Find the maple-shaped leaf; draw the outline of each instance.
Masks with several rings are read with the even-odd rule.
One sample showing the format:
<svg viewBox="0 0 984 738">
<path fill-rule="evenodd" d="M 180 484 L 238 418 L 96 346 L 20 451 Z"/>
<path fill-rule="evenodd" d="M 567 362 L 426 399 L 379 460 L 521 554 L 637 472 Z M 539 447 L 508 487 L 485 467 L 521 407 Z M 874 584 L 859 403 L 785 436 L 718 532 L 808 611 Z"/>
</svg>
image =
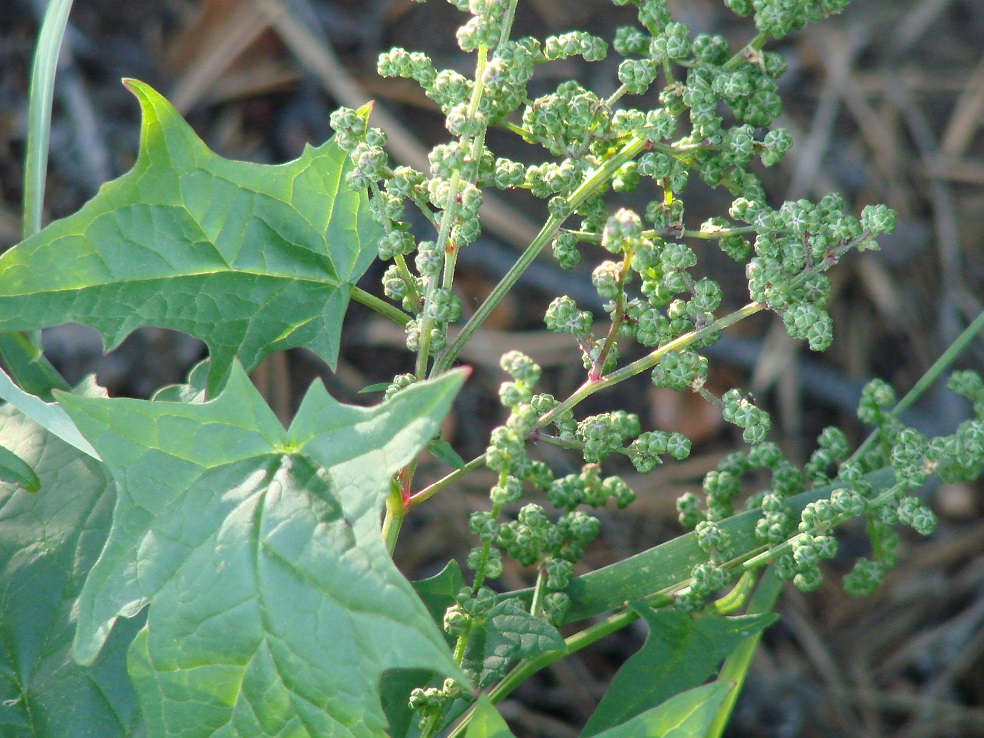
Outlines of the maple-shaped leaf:
<svg viewBox="0 0 984 738">
<path fill-rule="evenodd" d="M 42 488 L 34 495 L 14 484 L 0 483 L 0 735 L 4 738 L 129 738 L 142 734 L 137 698 L 126 672 L 126 648 L 141 623 L 137 620 L 114 632 L 94 665 L 81 667 L 72 659 L 71 648 L 75 627 L 74 608 L 86 574 L 97 558 L 109 531 L 115 495 L 112 480 L 104 465 L 54 436 L 8 403 L 0 408 L 0 443 L 14 451 L 35 469 Z M 92 394 L 99 391 L 90 385 L 79 391 Z"/>
<path fill-rule="evenodd" d="M 83 587 L 74 649 L 81 664 L 95 659 L 115 620 L 148 606 L 147 625 L 131 646 L 129 666 L 150 736 L 169 736 L 179 725 L 181 736 L 383 736 L 385 719 L 379 703 L 379 679 L 385 669 L 420 668 L 461 677 L 444 638 L 421 601 L 390 559 L 380 535 L 380 516 L 395 473 L 418 453 L 437 431 L 464 376 L 461 371 L 407 388 L 379 406 L 366 409 L 339 404 L 317 382 L 308 392 L 290 428 L 285 430 L 236 362 L 225 388 L 214 400 L 198 403 L 59 397 L 66 410 L 109 467 L 117 485 L 118 497 L 108 542 Z"/>
<path fill-rule="evenodd" d="M 367 193 L 350 189 L 346 183 L 347 157 L 333 141 L 306 150 L 294 162 L 273 166 L 227 160 L 210 151 L 164 97 L 142 82 L 127 80 L 126 84 L 139 100 L 143 118 L 138 158 L 130 172 L 107 184 L 77 213 L 55 222 L 0 256 L 0 331 L 32 330 L 69 322 L 86 323 L 99 331 L 108 348 L 113 348 L 138 326 L 155 326 L 180 330 L 202 339 L 211 351 L 210 395 L 215 393 L 227 375 L 234 355 L 250 370 L 267 353 L 301 345 L 313 350 L 335 368 L 342 322 L 352 286 L 374 259 L 380 229 L 369 217 Z"/>
</svg>

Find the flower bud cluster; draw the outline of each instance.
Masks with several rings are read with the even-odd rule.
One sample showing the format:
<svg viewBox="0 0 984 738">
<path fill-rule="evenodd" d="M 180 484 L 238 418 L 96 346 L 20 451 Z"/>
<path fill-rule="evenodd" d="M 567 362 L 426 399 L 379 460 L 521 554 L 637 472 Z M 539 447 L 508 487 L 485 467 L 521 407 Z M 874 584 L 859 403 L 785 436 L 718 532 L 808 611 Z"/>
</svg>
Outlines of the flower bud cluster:
<svg viewBox="0 0 984 738">
<path fill-rule="evenodd" d="M 493 429 L 485 456 L 485 464 L 490 469 L 534 482 L 539 487 L 544 488 L 552 482 L 552 476 L 542 463 L 532 461 L 527 456 L 525 446 L 526 440 L 535 427 L 540 416 L 551 409 L 556 402 L 550 395 L 533 395 L 533 391 L 541 375 L 541 368 L 532 359 L 518 351 L 509 351 L 500 358 L 500 367 L 511 376 L 511 380 L 501 384 L 499 391 L 500 402 L 511 410 L 505 424 Z"/>
<path fill-rule="evenodd" d="M 761 32 L 768 33 L 779 40 L 794 30 L 802 29 L 805 25 L 821 20 L 830 15 L 840 13 L 847 7 L 849 0 L 807 0 L 799 2 L 789 2 L 785 0 L 725 0 L 725 5 L 733 12 L 742 16 L 753 14 L 756 26 Z"/>
<path fill-rule="evenodd" d="M 753 246 L 755 255 L 747 264 L 750 297 L 782 315 L 789 336 L 809 341 L 811 350 L 824 350 L 832 341 L 832 322 L 825 308 L 829 298 L 830 281 L 823 273 L 853 247 L 861 250 L 878 248 L 874 237 L 894 227 L 894 213 L 883 206 L 866 208 L 860 220 L 843 213 L 844 201 L 839 195 L 829 194 L 816 204 L 807 201 L 787 202 L 776 212 L 757 200 L 740 197 L 734 201 L 730 213 L 735 220 L 749 224 L 759 232 Z"/>
<path fill-rule="evenodd" d="M 805 471 L 816 486 L 832 483 L 827 470 L 839 463 L 835 483 L 847 485 L 833 490 L 828 497 L 808 504 L 802 511 L 796 535 L 789 540 L 789 550 L 776 556 L 779 573 L 805 591 L 818 587 L 822 580 L 819 562 L 836 555 L 837 547 L 831 532 L 843 521 L 865 515 L 873 556 L 860 558 L 843 581 L 845 591 L 854 596 L 872 593 L 897 561 L 899 538 L 893 526 L 906 525 L 922 535 L 930 535 L 936 528 L 937 518 L 921 499 L 913 494 L 933 474 L 943 480 L 976 478 L 984 468 L 984 381 L 974 372 L 955 372 L 949 383 L 950 389 L 966 396 L 973 406 L 975 417 L 962 423 L 954 434 L 929 439 L 914 429 L 902 426 L 890 411 L 897 399 L 890 385 L 878 379 L 863 388 L 858 414 L 865 422 L 877 425 L 888 452 L 879 450 L 865 458 L 845 460 L 849 447 L 842 431 L 829 428 L 822 433 Z M 780 547 L 788 533 L 788 513 L 783 520 L 774 520 L 779 503 L 769 493 L 760 500 L 764 514 L 755 531 L 773 547 Z M 865 468 L 881 468 L 887 461 L 894 473 L 895 483 L 886 490 L 876 491 L 864 475 Z M 774 522 L 783 523 L 787 530 L 771 529 Z"/>
<path fill-rule="evenodd" d="M 663 388 L 668 388 L 680 391 L 687 389 L 700 389 L 706 380 L 708 369 L 707 358 L 694 351 L 688 350 L 666 352 L 661 358 L 660 362 L 653 371 L 652 376 L 653 385 Z"/>
<path fill-rule="evenodd" d="M 570 296 L 561 296 L 553 300 L 548 307 L 544 320 L 548 330 L 559 333 L 567 333 L 579 337 L 584 337 L 590 335 L 593 317 L 590 311 L 583 311 L 579 309 L 575 301 Z"/>
<path fill-rule="evenodd" d="M 572 79 L 560 84 L 555 92 L 537 98 L 524 109 L 523 116 L 523 127 L 527 141 L 538 143 L 555 156 L 570 158 L 571 153 L 583 150 L 592 143 L 607 134 L 611 124 L 611 113 L 606 104 L 595 94 Z"/>
<path fill-rule="evenodd" d="M 628 446 L 628 454 L 637 471 L 646 474 L 662 464 L 661 456 L 668 455 L 678 460 L 683 460 L 689 456 L 691 449 L 691 441 L 681 433 L 656 430 L 642 433 Z"/>
<path fill-rule="evenodd" d="M 846 459 L 850 452 L 849 444 L 846 434 L 837 427 L 832 426 L 824 429 L 818 439 L 816 448 L 803 470 L 815 486 L 821 486 L 830 482 L 829 469 Z"/>
<path fill-rule="evenodd" d="M 424 728 L 432 719 L 439 718 L 447 705 L 454 700 L 463 699 L 469 701 L 475 698 L 454 679 L 446 678 L 441 687 L 415 688 L 411 691 L 409 699 L 409 706 L 419 717 L 420 728 Z"/>
<path fill-rule="evenodd" d="M 600 533 L 600 523 L 596 518 L 579 510 L 573 510 L 563 513 L 554 523 L 539 504 L 529 503 L 520 510 L 516 519 L 502 525 L 496 542 L 509 556 L 525 566 L 538 565 L 546 576 L 543 585 L 547 594 L 544 605 L 548 619 L 556 624 L 560 623 L 569 604 L 569 597 L 561 591 L 569 585 L 572 576 L 574 563 L 583 558 L 585 546 Z"/>
<path fill-rule="evenodd" d="M 973 414 L 972 418 L 962 422 L 951 436 L 932 440 L 930 451 L 935 470 L 942 482 L 949 483 L 974 480 L 984 472 L 984 381 L 977 372 L 965 370 L 954 372 L 948 383 L 949 388 L 969 401 Z"/>
<path fill-rule="evenodd" d="M 571 474 L 555 479 L 547 491 L 547 499 L 555 507 L 569 512 L 582 504 L 597 508 L 605 506 L 609 500 L 613 500 L 618 508 L 622 509 L 634 500 L 635 494 L 621 478 L 616 476 L 602 478 L 600 465 L 594 463 L 589 463 L 584 465 L 580 474 Z"/>
<path fill-rule="evenodd" d="M 641 430 L 639 419 L 636 414 L 619 410 L 587 417 L 578 422 L 575 432 L 575 438 L 581 445 L 585 461 L 592 463 L 601 462 L 610 454 L 623 448 L 626 440 L 639 435 Z"/>
<path fill-rule="evenodd" d="M 731 389 L 722 398 L 722 410 L 724 420 L 743 429 L 743 438 L 746 443 L 753 445 L 764 442 L 771 427 L 771 419 L 767 412 L 757 407 L 737 389 Z"/>
</svg>

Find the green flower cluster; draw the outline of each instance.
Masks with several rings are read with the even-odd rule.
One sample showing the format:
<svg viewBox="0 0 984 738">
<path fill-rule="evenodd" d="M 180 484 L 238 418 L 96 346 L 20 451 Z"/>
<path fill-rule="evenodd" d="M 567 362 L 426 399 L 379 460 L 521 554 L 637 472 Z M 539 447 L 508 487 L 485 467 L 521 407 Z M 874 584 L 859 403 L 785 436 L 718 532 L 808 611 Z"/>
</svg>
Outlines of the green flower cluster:
<svg viewBox="0 0 984 738">
<path fill-rule="evenodd" d="M 695 532 L 697 542 L 702 551 L 708 556 L 708 560 L 697 564 L 692 570 L 690 585 L 676 594 L 675 605 L 678 609 L 691 612 L 701 609 L 707 596 L 725 587 L 731 582 L 733 577 L 730 571 L 722 565 L 733 556 L 734 551 L 730 536 L 721 526 L 716 523 L 705 520 L 697 524 Z"/>
<path fill-rule="evenodd" d="M 546 245 L 564 270 L 589 260 L 592 286 L 600 298 L 604 322 L 564 294 L 552 299 L 543 318 L 548 331 L 569 334 L 580 348 L 588 381 L 564 402 L 535 390 L 543 372 L 529 357 L 512 350 L 499 363 L 509 377 L 498 390 L 509 417 L 491 432 L 483 461 L 496 475 L 488 509 L 471 514 L 468 528 L 478 541 L 466 559 L 474 581 L 459 592 L 442 623 L 463 654 L 476 624 L 483 624 L 497 598 L 486 583 L 502 575 L 505 555 L 538 571 L 531 611 L 558 624 L 563 620 L 575 566 L 600 530 L 599 519 L 582 509 L 628 505 L 635 495 L 621 477 L 602 474 L 613 453 L 627 457 L 641 474 L 654 470 L 666 456 L 687 458 L 691 442 L 678 432 L 642 430 L 638 415 L 618 409 L 577 419 L 571 409 L 590 392 L 647 370 L 656 387 L 697 392 L 721 407 L 724 419 L 740 429 L 749 449 L 728 455 L 703 481 L 703 498 L 687 493 L 677 501 L 679 516 L 703 553 L 676 607 L 696 612 L 713 593 L 729 585 L 743 556 L 724 523 L 740 508 L 743 482 L 753 479 L 763 487 L 744 498 L 743 508 L 760 510 L 754 538 L 781 575 L 806 591 L 821 585 L 823 563 L 839 554 L 834 529 L 850 518 L 864 517 L 872 548 L 843 581 L 849 593 L 871 592 L 898 557 L 899 523 L 928 535 L 936 519 L 915 492 L 933 474 L 944 481 L 971 479 L 984 472 L 984 381 L 970 372 L 955 373 L 950 387 L 970 400 L 975 414 L 947 437 L 927 438 L 897 419 L 895 394 L 885 382 L 870 383 L 862 394 L 858 417 L 877 428 L 879 439 L 851 456 L 847 436 L 833 427 L 824 430 L 803 469 L 792 463 L 769 437 L 771 417 L 736 388 L 717 399 L 707 390 L 708 362 L 699 350 L 718 341 L 719 329 L 762 307 L 780 316 L 789 335 L 820 351 L 833 340 L 828 271 L 851 251 L 875 250 L 877 237 L 893 230 L 896 213 L 878 204 L 852 216 L 838 194 L 770 206 L 756 170 L 777 165 L 793 143 L 788 131 L 771 127 L 783 108 L 777 82 L 786 69 L 785 57 L 763 46 L 846 6 L 848 0 L 723 0 L 735 14 L 751 16 L 759 33 L 741 49 L 720 34 L 692 32 L 672 15 L 666 0 L 611 0 L 615 6 L 633 6 L 636 18 L 607 40 L 576 29 L 544 38 L 512 37 L 518 0 L 448 0 L 467 16 L 457 32 L 458 47 L 475 57 L 471 79 L 455 69 L 438 69 L 426 54 L 395 47 L 379 57 L 380 76 L 413 80 L 443 112 L 447 139 L 434 146 L 420 170 L 389 163 L 385 133 L 368 125 L 368 110 L 339 110 L 330 118 L 336 141 L 351 161 L 348 183 L 370 192 L 370 215 L 380 226 L 378 255 L 385 263 L 383 293 L 405 311 L 407 347 L 418 354 L 414 373 L 394 378 L 386 397 L 451 366 L 465 341 Z M 447 327 L 463 318 L 454 278 L 458 252 L 478 241 L 486 188 L 524 191 L 545 202 L 546 224 L 513 269 L 451 342 Z M 720 317 L 725 291 L 699 271 L 709 243 L 743 267 L 753 305 Z M 570 79 L 534 95 L 530 83 L 539 67 L 562 59 L 591 64 L 609 58 L 605 94 Z M 431 738 L 451 702 L 465 697 L 451 680 L 410 695 Z M 686 203 L 692 177 L 730 193 L 728 215 L 695 224 Z M 578 452 L 585 462 L 577 472 L 560 476 L 530 454 L 530 439 Z M 522 162 L 498 155 L 486 135 L 493 125 L 540 149 Z M 821 496 L 806 505 L 791 499 L 809 486 Z M 888 487 L 871 475 L 888 467 L 895 477 Z M 410 227 L 417 210 L 433 232 Z M 655 101 L 651 106 L 632 107 L 632 100 Z M 619 201 L 633 192 L 633 210 Z M 646 355 L 621 366 L 622 356 Z M 626 350 L 629 341 L 650 351 Z M 527 490 L 541 501 L 523 501 Z"/>
<path fill-rule="evenodd" d="M 512 411 L 504 424 L 493 430 L 485 458 L 486 466 L 499 473 L 501 482 L 490 490 L 491 510 L 472 513 L 468 527 L 481 543 L 470 552 L 467 563 L 476 573 L 476 583 L 501 575 L 503 553 L 525 566 L 536 566 L 540 574 L 542 595 L 538 600 L 548 620 L 559 624 L 570 601 L 564 591 L 573 573 L 573 565 L 584 556 L 584 547 L 600 533 L 599 519 L 577 508 L 584 506 L 600 508 L 612 501 L 619 509 L 629 505 L 636 495 L 619 476 L 604 477 L 598 463 L 614 451 L 640 456 L 647 437 L 645 433 L 628 449 L 622 448 L 627 440 L 640 434 L 638 416 L 620 411 L 596 415 L 577 422 L 570 412 L 560 413 L 551 422 L 559 432 L 554 441 L 580 449 L 587 462 L 578 473 L 555 478 L 547 465 L 526 456 L 526 440 L 533 435 L 546 439 L 537 428 L 542 417 L 556 408 L 558 402 L 550 395 L 532 394 L 541 373 L 540 367 L 517 350 L 503 355 L 500 365 L 512 378 L 500 385 L 500 401 Z M 548 502 L 562 512 L 555 520 L 538 503 L 528 503 L 520 509 L 515 519 L 503 523 L 500 519 L 503 509 L 520 501 L 523 495 L 522 483 L 524 479 L 543 492 Z M 660 450 L 650 449 L 648 453 L 665 453 L 670 449 L 682 459 L 690 444 L 678 434 L 668 434 Z M 463 623 L 473 616 L 466 612 L 455 616 Z"/>
<path fill-rule="evenodd" d="M 826 310 L 831 284 L 824 272 L 853 248 L 860 250 L 878 248 L 874 237 L 891 231 L 895 222 L 895 213 L 884 206 L 868 206 L 860 220 L 844 213 L 843 199 L 837 194 L 828 194 L 817 205 L 807 201 L 787 202 L 776 212 L 760 201 L 738 198 L 733 204 L 730 213 L 735 220 L 752 225 L 758 233 L 753 246 L 755 256 L 748 263 L 746 270 L 751 298 L 780 314 L 791 337 L 808 341 L 812 350 L 822 351 L 828 347 L 833 337 L 832 321 Z"/>
<path fill-rule="evenodd" d="M 620 410 L 587 417 L 578 423 L 575 433 L 575 438 L 581 445 L 581 450 L 586 462 L 601 462 L 611 453 L 622 449 L 627 439 L 639 435 L 641 430 L 638 415 Z"/>
<path fill-rule="evenodd" d="M 747 444 L 754 445 L 764 442 L 771 427 L 771 419 L 767 412 L 757 407 L 737 389 L 731 389 L 722 398 L 722 411 L 724 420 L 743 429 L 743 438 Z"/>
<path fill-rule="evenodd" d="M 642 433 L 630 445 L 627 450 L 629 456 L 637 471 L 641 473 L 648 473 L 663 463 L 660 456 L 667 455 L 681 461 L 690 455 L 691 443 L 689 439 L 681 433 L 656 430 Z"/>
<path fill-rule="evenodd" d="M 899 540 L 895 527 L 902 524 L 925 536 L 935 531 L 936 517 L 922 499 L 914 494 L 933 475 L 944 481 L 976 479 L 984 469 L 984 382 L 977 373 L 962 370 L 950 377 L 949 388 L 967 398 L 973 409 L 973 417 L 961 423 L 953 434 L 929 439 L 914 429 L 905 427 L 894 414 L 895 392 L 883 380 L 874 380 L 863 388 L 858 414 L 863 421 L 877 426 L 881 443 L 872 451 L 848 459 L 849 447 L 845 434 L 837 428 L 826 428 L 819 437 L 817 447 L 802 472 L 789 462 L 773 443 L 758 444 L 748 453 L 731 454 L 705 480 L 706 508 L 690 493 L 677 502 L 682 524 L 698 529 L 731 516 L 740 490 L 740 477 L 755 467 L 768 467 L 773 474 L 769 489 L 751 496 L 747 504 L 760 507 L 762 515 L 755 527 L 756 536 L 768 546 L 779 574 L 805 592 L 817 588 L 823 580 L 821 563 L 838 555 L 838 544 L 832 533 L 839 524 L 860 517 L 866 518 L 873 555 L 858 559 L 843 581 L 845 591 L 855 596 L 873 592 L 897 561 Z M 807 480 L 815 487 L 833 486 L 827 496 L 805 505 L 796 522 L 787 500 L 804 489 Z M 867 472 L 887 467 L 894 473 L 892 484 L 875 486 Z M 698 599 L 689 595 L 690 590 L 706 595 L 707 591 L 692 586 L 683 602 L 696 606 Z M 707 580 L 707 571 L 695 572 Z"/>
<path fill-rule="evenodd" d="M 783 37 L 792 31 L 802 29 L 805 25 L 821 20 L 829 15 L 842 12 L 849 4 L 849 0 L 724 0 L 726 5 L 732 12 L 744 16 L 753 14 L 757 29 L 778 39 Z"/>
</svg>

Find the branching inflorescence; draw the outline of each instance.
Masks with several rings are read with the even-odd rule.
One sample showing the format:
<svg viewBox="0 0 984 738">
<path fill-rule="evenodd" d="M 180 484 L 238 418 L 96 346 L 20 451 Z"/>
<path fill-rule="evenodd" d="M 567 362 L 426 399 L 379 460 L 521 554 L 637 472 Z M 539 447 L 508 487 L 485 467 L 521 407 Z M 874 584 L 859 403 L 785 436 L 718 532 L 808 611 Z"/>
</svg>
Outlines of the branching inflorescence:
<svg viewBox="0 0 984 738">
<path fill-rule="evenodd" d="M 837 555 L 834 527 L 851 518 L 866 518 L 873 554 L 859 561 L 844 583 L 852 594 L 871 591 L 896 559 L 898 522 L 928 535 L 936 519 L 913 492 L 933 473 L 944 479 L 973 478 L 984 465 L 984 385 L 976 374 L 957 373 L 950 386 L 972 402 L 976 417 L 945 438 L 926 439 L 893 415 L 895 394 L 881 381 L 868 385 L 861 400 L 860 420 L 876 427 L 877 442 L 852 457 L 844 433 L 828 427 L 805 468 L 796 467 L 769 438 L 770 416 L 737 388 L 716 399 L 704 388 L 709 366 L 699 350 L 716 342 L 723 327 L 764 309 L 780 316 L 789 335 L 822 352 L 832 341 L 829 269 L 850 252 L 877 248 L 875 238 L 892 230 L 896 215 L 884 205 L 868 206 L 855 218 L 837 194 L 770 207 L 754 167 L 777 165 L 792 142 L 787 130 L 769 128 L 782 109 L 776 81 L 787 68 L 782 54 L 764 49 L 765 44 L 846 7 L 846 0 L 724 0 L 733 13 L 753 16 L 757 35 L 736 51 L 722 35 L 694 34 L 672 17 L 664 0 L 612 0 L 637 9 L 637 23 L 619 28 L 610 42 L 579 30 L 543 39 L 511 38 L 517 0 L 450 0 L 470 17 L 457 32 L 460 48 L 477 59 L 470 79 L 451 69 L 437 70 L 425 53 L 394 48 L 379 58 L 379 74 L 415 80 L 444 113 L 449 140 L 430 151 L 428 172 L 389 164 L 385 135 L 354 110 L 340 110 L 331 117 L 338 141 L 355 163 L 350 184 L 371 190 L 373 216 L 384 228 L 378 255 L 389 264 L 383 279 L 384 293 L 408 312 L 407 347 L 418 355 L 415 373 L 396 378 L 388 394 L 450 368 L 462 346 L 534 258 L 549 245 L 558 265 L 569 270 L 586 258 L 598 259 L 590 277 L 608 315 L 604 329 L 568 295 L 556 296 L 543 318 L 549 331 L 570 334 L 582 349 L 585 385 L 564 401 L 535 392 L 541 368 L 517 351 L 503 355 L 500 397 L 510 416 L 493 431 L 482 463 L 498 475 L 489 510 L 473 514 L 469 525 L 479 542 L 466 559 L 475 576 L 445 616 L 445 629 L 458 640 L 459 662 L 471 634 L 497 599 L 486 584 L 501 574 L 504 555 L 538 571 L 530 612 L 559 624 L 569 603 L 565 590 L 586 544 L 599 534 L 599 522 L 582 508 L 629 504 L 635 495 L 622 479 L 602 473 L 606 457 L 622 453 L 642 473 L 690 453 L 690 442 L 681 433 L 643 429 L 636 414 L 619 410 L 577 419 L 573 409 L 590 394 L 646 370 L 657 387 L 699 392 L 722 408 L 724 420 L 740 428 L 749 450 L 731 454 L 704 480 L 704 500 L 687 493 L 678 502 L 681 523 L 693 529 L 706 559 L 694 567 L 690 584 L 675 593 L 676 606 L 692 612 L 751 565 L 774 562 L 779 575 L 807 591 L 822 582 L 820 563 Z M 514 267 L 451 342 L 447 330 L 462 314 L 454 283 L 457 253 L 478 239 L 484 189 L 524 190 L 547 203 L 549 219 Z M 571 56 L 597 63 L 613 52 L 619 56 L 616 91 L 604 97 L 571 80 L 532 100 L 526 88 L 538 66 Z M 701 273 L 692 243 L 709 240 L 746 269 L 750 304 L 719 318 L 725 296 L 719 285 Z M 686 189 L 694 176 L 732 196 L 728 214 L 693 225 L 687 216 Z M 501 127 L 544 150 L 544 160 L 530 165 L 499 156 L 485 144 L 489 127 Z M 561 476 L 526 454 L 530 438 L 577 451 L 585 462 L 580 472 Z M 450 682 L 413 694 L 428 735 L 440 726 L 443 706 L 462 696 Z M 737 550 L 720 524 L 744 508 L 760 508 L 755 551 Z M 794 514 L 787 501 L 806 489 L 832 484 L 836 491 Z M 650 351 L 644 358 L 622 365 L 618 347 L 631 340 Z M 557 513 L 529 501 L 510 519 L 503 518 L 525 495 L 536 488 Z M 411 229 L 407 208 L 419 210 L 434 230 L 422 239 Z M 743 480 L 752 472 L 770 479 L 760 493 L 742 495 Z M 646 192 L 651 198 L 640 211 L 621 206 L 621 195 Z M 887 487 L 872 484 L 869 474 L 888 465 L 895 478 Z M 641 96 L 659 101 L 651 109 L 630 107 Z M 438 482 L 415 499 L 425 499 L 443 485 Z"/>
</svg>

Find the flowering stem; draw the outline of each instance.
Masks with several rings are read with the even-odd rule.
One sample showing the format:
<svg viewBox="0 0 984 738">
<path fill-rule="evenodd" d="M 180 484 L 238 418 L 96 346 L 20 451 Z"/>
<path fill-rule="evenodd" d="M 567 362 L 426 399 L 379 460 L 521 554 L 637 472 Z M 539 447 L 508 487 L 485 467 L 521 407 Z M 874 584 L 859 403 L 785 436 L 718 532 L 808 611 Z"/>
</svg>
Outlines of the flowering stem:
<svg viewBox="0 0 984 738">
<path fill-rule="evenodd" d="M 750 41 L 724 65 L 724 69 L 728 71 L 732 71 L 737 68 L 742 61 L 746 60 L 750 51 L 759 52 L 769 39 L 771 34 L 767 31 L 761 31 Z"/>
<path fill-rule="evenodd" d="M 451 229 L 457 215 L 462 178 L 460 169 L 455 169 L 452 175 L 435 247 L 444 254 L 444 264 L 442 282 L 442 287 L 449 290 L 452 284 L 456 264 L 457 250 L 450 240 Z M 431 341 L 431 330 L 434 323 L 429 311 L 437 285 L 437 280 L 431 278 L 427 284 L 422 313 L 417 360 L 415 370 L 416 375 L 420 380 L 426 377 Z M 484 92 L 484 73 L 487 62 L 488 49 L 483 45 L 478 48 L 474 84 L 468 110 L 470 118 L 476 114 Z M 484 141 L 484 126 L 469 142 L 467 136 L 463 136 L 462 143 L 468 143 L 467 148 L 472 161 L 476 167 Z"/>
<path fill-rule="evenodd" d="M 596 392 L 656 366 L 665 354 L 685 348 L 695 341 L 725 328 L 765 309 L 764 304 L 753 302 L 699 330 L 689 331 L 647 355 L 600 379 L 590 379 L 566 399 L 541 417 L 537 423 L 537 427 L 545 427 L 557 417 Z"/>
<path fill-rule="evenodd" d="M 974 338 L 984 327 L 984 312 L 982 312 L 957 338 L 923 375 L 903 398 L 896 405 L 889 414 L 896 417 L 909 408 L 927 391 L 966 348 Z M 861 459 L 881 435 L 880 430 L 874 430 L 851 456 L 851 460 Z"/>
<path fill-rule="evenodd" d="M 476 330 L 481 326 L 501 300 L 512 288 L 521 276 L 542 250 L 557 234 L 566 218 L 551 215 L 532 242 L 471 317 L 453 343 L 436 358 L 433 376 L 447 371 Z M 568 198 L 569 210 L 573 212 L 612 178 L 621 166 L 634 158 L 645 148 L 646 140 L 635 136 L 602 166 L 589 175 Z"/>
<path fill-rule="evenodd" d="M 599 377 L 603 376 L 605 366 L 608 356 L 615 345 L 618 335 L 625 318 L 625 286 L 626 276 L 630 269 L 631 257 L 630 252 L 626 251 L 617 283 L 618 290 L 615 301 L 615 308 L 612 313 L 612 322 L 604 343 L 596 358 L 592 363 L 591 370 L 594 376 Z"/>
</svg>

